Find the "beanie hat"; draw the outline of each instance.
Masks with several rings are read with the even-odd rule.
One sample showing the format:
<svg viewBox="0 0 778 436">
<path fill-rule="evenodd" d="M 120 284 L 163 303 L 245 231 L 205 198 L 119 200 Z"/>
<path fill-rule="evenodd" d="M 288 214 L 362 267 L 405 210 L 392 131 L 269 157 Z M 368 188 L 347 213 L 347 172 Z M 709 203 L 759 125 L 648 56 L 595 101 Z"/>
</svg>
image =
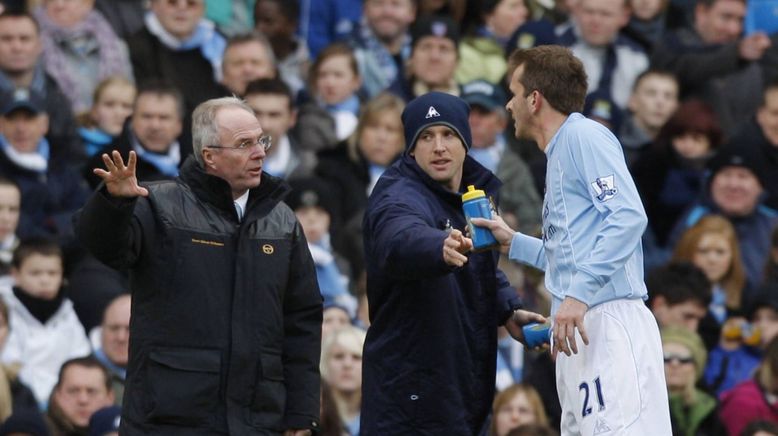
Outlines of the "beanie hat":
<svg viewBox="0 0 778 436">
<path fill-rule="evenodd" d="M 452 40 L 455 46 L 458 47 L 460 36 L 459 26 L 453 19 L 447 16 L 433 15 L 428 15 L 419 18 L 415 21 L 410 30 L 412 41 L 412 47 L 415 47 L 419 40 L 428 36 L 443 37 Z"/>
<path fill-rule="evenodd" d="M 102 436 L 107 433 L 120 431 L 119 429 L 121 418 L 121 408 L 117 406 L 109 406 L 98 410 L 91 416 L 89 424 L 89 436 Z"/>
<path fill-rule="evenodd" d="M 708 163 L 708 168 L 710 172 L 709 181 L 712 181 L 716 174 L 723 169 L 727 167 L 742 167 L 750 170 L 764 187 L 766 178 L 764 166 L 760 160 L 751 152 L 734 144 L 729 144 L 722 147 Z"/>
<path fill-rule="evenodd" d="M 287 181 L 292 189 L 284 200 L 293 211 L 303 207 L 318 207 L 326 211 L 330 215 L 332 222 L 340 218 L 337 212 L 337 197 L 332 188 L 330 182 L 315 176 L 295 178 Z"/>
<path fill-rule="evenodd" d="M 694 360 L 696 371 L 696 378 L 699 380 L 704 371 L 707 359 L 707 353 L 701 338 L 697 333 L 682 327 L 673 326 L 664 327 L 660 332 L 662 344 L 671 343 L 679 344 L 685 346 L 691 353 Z"/>
<path fill-rule="evenodd" d="M 460 98 L 449 94 L 438 92 L 431 92 L 416 98 L 409 103 L 404 110 L 401 117 L 404 128 L 406 150 L 406 154 L 412 150 L 418 137 L 425 128 L 437 125 L 443 125 L 451 128 L 460 138 L 465 148 L 469 151 L 472 141 L 469 120 L 470 109 L 468 104 Z"/>
</svg>

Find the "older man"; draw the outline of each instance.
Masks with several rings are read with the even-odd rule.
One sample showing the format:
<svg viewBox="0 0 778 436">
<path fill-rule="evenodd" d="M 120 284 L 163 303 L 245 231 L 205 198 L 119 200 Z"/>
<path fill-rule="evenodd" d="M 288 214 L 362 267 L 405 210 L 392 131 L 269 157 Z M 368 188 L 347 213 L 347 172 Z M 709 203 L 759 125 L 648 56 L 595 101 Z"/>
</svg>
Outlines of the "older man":
<svg viewBox="0 0 778 436">
<path fill-rule="evenodd" d="M 128 361 L 129 335 L 129 328 L 131 308 L 131 298 L 129 294 L 122 294 L 112 300 L 105 310 L 99 332 L 100 340 L 99 345 L 93 352 L 95 357 L 109 370 L 112 388 L 115 396 L 114 403 L 121 406 L 126 376 L 126 368 Z"/>
<path fill-rule="evenodd" d="M 131 341 L 122 418 L 122 435 L 194 435 L 272 433 L 307 434 L 318 427 L 319 403 L 319 362 L 322 307 L 314 267 L 303 232 L 292 211 L 280 201 L 289 189 L 282 181 L 263 172 L 263 162 L 270 142 L 250 107 L 234 97 L 205 101 L 193 114 L 194 156 L 187 159 L 177 180 L 139 186 L 135 171 L 138 156 L 131 150 L 127 165 L 118 152 L 102 156 L 107 170 L 94 169 L 106 184 L 90 198 L 76 227 L 83 244 L 99 259 L 115 268 L 128 267 L 132 276 L 132 316 L 130 326 Z"/>
</svg>

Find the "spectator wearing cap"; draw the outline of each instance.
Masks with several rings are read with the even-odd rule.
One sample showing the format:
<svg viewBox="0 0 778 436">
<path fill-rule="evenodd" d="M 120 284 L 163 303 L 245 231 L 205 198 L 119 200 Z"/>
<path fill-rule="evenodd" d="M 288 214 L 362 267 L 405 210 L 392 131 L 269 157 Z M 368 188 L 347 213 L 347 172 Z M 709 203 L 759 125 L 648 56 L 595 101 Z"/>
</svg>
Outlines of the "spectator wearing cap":
<svg viewBox="0 0 778 436">
<path fill-rule="evenodd" d="M 738 131 L 731 137 L 730 142 L 739 146 L 753 151 L 765 167 L 765 175 L 764 186 L 767 196 L 764 204 L 778 211 L 778 80 L 774 80 L 765 87 L 761 97 L 761 101 L 754 117 L 739 127 Z"/>
<path fill-rule="evenodd" d="M 406 150 L 400 159 L 382 174 L 369 199 L 363 229 L 366 259 L 367 289 L 371 323 L 364 348 L 361 423 L 362 434 L 410 434 L 424 431 L 439 434 L 478 434 L 485 431 L 495 390 L 497 339 L 495 326 L 504 325 L 515 338 L 521 340 L 521 325 L 533 321 L 544 321 L 543 316 L 520 310 L 522 300 L 497 268 L 498 252 L 469 253 L 473 242 L 463 234 L 466 223 L 462 210 L 462 192 L 472 184 L 496 199 L 500 183 L 496 176 L 466 154 L 473 144 L 468 119 L 470 109 L 464 100 L 446 93 L 430 92 L 410 102 L 402 113 Z"/>
<path fill-rule="evenodd" d="M 328 182 L 317 177 L 309 177 L 294 179 L 289 181 L 292 191 L 285 201 L 294 212 L 303 229 L 315 266 L 317 279 L 320 291 L 324 301 L 332 301 L 348 309 L 350 318 L 354 318 L 356 312 L 357 302 L 355 297 L 349 293 L 349 282 L 348 278 L 349 268 L 346 260 L 332 249 L 332 227 L 340 222 L 336 212 L 336 195 Z"/>
<path fill-rule="evenodd" d="M 60 149 L 51 150 L 60 159 L 65 159 L 69 162 L 80 164 L 82 156 L 78 153 L 80 143 L 73 114 L 68 100 L 55 80 L 45 71 L 42 61 L 43 46 L 39 27 L 36 20 L 30 15 L 25 13 L 6 11 L 0 15 L 0 92 L 11 95 L 17 88 L 40 95 L 43 99 L 45 112 L 49 115 L 49 127 L 47 137 L 51 142 L 58 144 Z M 7 104 L 8 100 L 2 99 L 0 105 Z"/>
<path fill-rule="evenodd" d="M 462 97 L 470 106 L 469 124 L 472 134 L 472 146 L 468 154 L 502 180 L 503 184 L 500 190 L 503 218 L 508 220 L 522 232 L 528 234 L 536 234 L 540 227 L 541 200 L 534 186 L 530 169 L 520 156 L 508 146 L 505 134 L 508 120 L 508 115 L 505 109 L 507 98 L 500 88 L 485 80 L 479 80 L 464 84 Z"/>
<path fill-rule="evenodd" d="M 708 163 L 709 174 L 707 188 L 702 198 L 694 203 L 679 219 L 670 235 L 669 246 L 674 246 L 683 231 L 693 225 L 704 216 L 712 214 L 719 214 L 730 220 L 734 227 L 740 244 L 742 260 L 745 268 L 749 286 L 756 286 L 763 281 L 764 267 L 768 258 L 770 247 L 770 237 L 774 228 L 778 225 L 778 212 L 764 205 L 764 170 L 763 163 L 751 153 L 733 145 L 723 147 Z"/>
<path fill-rule="evenodd" d="M 100 153 L 93 155 L 84 167 L 82 174 L 93 190 L 100 184 L 101 180 L 91 169 L 103 166 L 103 154 L 115 150 L 119 152 L 125 160 L 128 159 L 130 151 L 134 151 L 138 158 L 136 169 L 138 180 L 145 181 L 170 180 L 177 176 L 187 148 L 179 140 L 182 134 L 184 118 L 184 100 L 177 87 L 161 82 L 148 82 L 141 86 L 135 99 L 132 113 L 121 134 Z"/>
<path fill-rule="evenodd" d="M 747 35 L 742 32 L 748 2 L 736 0 L 701 0 L 694 3 L 693 24 L 665 34 L 653 50 L 651 61 L 653 67 L 669 70 L 678 76 L 681 87 L 681 98 L 696 97 L 704 100 L 713 106 L 725 135 L 731 135 L 738 126 L 751 118 L 759 105 L 761 92 L 775 65 L 775 60 L 778 50 L 775 39 L 758 30 Z"/>
<path fill-rule="evenodd" d="M 634 41 L 621 34 L 620 30 L 628 23 L 630 10 L 626 0 L 581 0 L 577 7 L 573 9 L 572 16 L 573 26 L 559 36 L 558 43 L 571 49 L 575 56 L 582 60 L 588 79 L 587 95 L 597 91 L 598 98 L 610 100 L 620 110 L 626 110 L 632 87 L 637 76 L 649 66 L 648 57 L 643 48 Z"/>
<path fill-rule="evenodd" d="M 61 160 L 53 157 L 54 150 L 58 145 L 49 142 L 45 136 L 49 128 L 50 119 L 45 110 L 45 103 L 41 96 L 25 89 L 19 89 L 14 92 L 4 94 L 0 99 L 2 103 L 2 112 L 0 116 L 0 173 L 11 179 L 18 185 L 21 192 L 21 215 L 18 233 L 20 237 L 37 236 L 49 236 L 66 238 L 72 234 L 71 215 L 84 204 L 87 193 L 84 181 Z"/>
<path fill-rule="evenodd" d="M 118 436 L 121 420 L 121 408 L 118 406 L 109 406 L 97 410 L 91 417 L 89 421 L 89 436 Z"/>
<path fill-rule="evenodd" d="M 141 86 L 150 81 L 164 81 L 174 84 L 184 97 L 185 107 L 185 114 L 190 114 L 197 105 L 211 98 L 219 97 L 227 94 L 225 88 L 220 84 L 223 54 L 226 44 L 225 38 L 217 32 L 212 22 L 203 18 L 205 8 L 203 0 L 172 1 L 164 0 L 150 0 L 150 12 L 145 15 L 143 28 L 127 39 L 131 62 L 137 83 Z"/>
<path fill-rule="evenodd" d="M 416 2 L 412 0 L 401 0 L 397 1 L 383 0 L 365 0 L 363 7 L 363 17 L 358 28 L 356 28 L 350 39 L 350 44 L 354 49 L 354 54 L 357 59 L 362 80 L 363 89 L 368 97 L 372 98 L 389 87 L 397 78 L 403 76 L 406 61 L 411 57 L 411 35 L 409 29 L 416 17 Z"/>
<path fill-rule="evenodd" d="M 403 98 L 406 102 L 432 91 L 444 92 L 458 97 L 461 93 L 460 86 L 456 83 L 454 75 L 459 59 L 458 48 L 460 36 L 459 25 L 449 17 L 432 15 L 419 18 L 411 27 L 412 43 L 412 49 L 405 74 L 399 75 L 391 85 L 389 91 Z"/>
<path fill-rule="evenodd" d="M 660 331 L 664 356 L 664 369 L 669 396 L 670 410 L 675 434 L 691 436 L 701 434 L 719 435 L 723 433 L 723 429 L 717 415 L 717 402 L 715 398 L 701 389 L 696 387 L 696 383 L 701 377 L 706 364 L 707 354 L 702 340 L 695 332 L 679 327 L 665 327 Z"/>
</svg>

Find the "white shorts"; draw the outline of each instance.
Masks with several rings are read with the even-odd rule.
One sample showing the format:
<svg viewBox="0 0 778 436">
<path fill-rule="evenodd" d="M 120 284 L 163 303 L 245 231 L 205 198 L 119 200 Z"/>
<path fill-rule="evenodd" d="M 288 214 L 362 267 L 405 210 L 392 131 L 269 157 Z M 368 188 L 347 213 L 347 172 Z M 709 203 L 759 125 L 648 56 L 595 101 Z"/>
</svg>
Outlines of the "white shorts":
<svg viewBox="0 0 778 436">
<path fill-rule="evenodd" d="M 584 327 L 590 342 L 586 347 L 577 332 L 578 354 L 567 355 L 559 353 L 556 363 L 557 388 L 562 409 L 561 426 L 561 436 L 672 436 L 667 391 L 665 380 L 662 347 L 657 323 L 651 312 L 641 300 L 629 300 L 623 299 L 604 303 L 588 310 L 584 318 Z"/>
</svg>

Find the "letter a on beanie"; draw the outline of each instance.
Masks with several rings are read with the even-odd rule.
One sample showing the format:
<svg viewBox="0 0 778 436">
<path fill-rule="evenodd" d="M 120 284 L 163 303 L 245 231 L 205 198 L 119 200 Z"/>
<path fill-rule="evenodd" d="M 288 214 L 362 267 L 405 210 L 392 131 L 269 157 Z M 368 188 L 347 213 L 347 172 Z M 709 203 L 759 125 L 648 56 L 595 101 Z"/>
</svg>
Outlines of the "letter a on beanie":
<svg viewBox="0 0 778 436">
<path fill-rule="evenodd" d="M 468 120 L 470 109 L 468 104 L 460 98 L 449 94 L 438 92 L 430 92 L 411 101 L 406 107 L 402 114 L 402 119 L 406 143 L 406 154 L 412 150 L 419 136 L 424 129 L 437 125 L 443 125 L 452 129 L 460 138 L 466 149 L 469 150 L 472 142 L 471 133 Z"/>
</svg>

